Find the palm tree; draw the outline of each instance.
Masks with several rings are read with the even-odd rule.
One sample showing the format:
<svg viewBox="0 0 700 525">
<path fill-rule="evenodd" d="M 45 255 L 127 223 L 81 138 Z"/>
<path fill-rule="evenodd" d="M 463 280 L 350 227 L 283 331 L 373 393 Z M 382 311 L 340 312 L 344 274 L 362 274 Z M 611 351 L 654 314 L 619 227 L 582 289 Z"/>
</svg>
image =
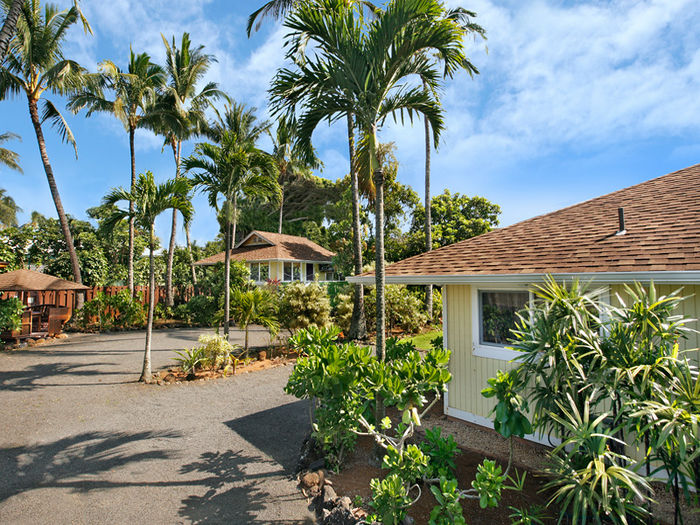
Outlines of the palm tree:
<svg viewBox="0 0 700 525">
<path fill-rule="evenodd" d="M 0 228 L 5 228 L 19 225 L 18 224 L 17 219 L 17 213 L 23 210 L 17 205 L 12 197 L 6 194 L 6 190 L 0 188 Z"/>
<path fill-rule="evenodd" d="M 0 31 L 0 63 L 5 58 L 10 41 L 14 35 L 19 17 L 25 0 L 3 0 L 2 3 L 5 9 L 6 16 Z M 93 33 L 87 21 L 79 9 L 79 0 L 74 0 L 74 5 L 77 9 L 86 32 Z"/>
<path fill-rule="evenodd" d="M 19 154 L 9 149 L 0 147 L 0 165 L 4 165 L 10 169 L 22 172 L 22 170 L 19 164 Z M 21 140 L 18 135 L 9 132 L 7 133 L 0 134 L 0 144 L 2 144 L 13 139 Z"/>
<path fill-rule="evenodd" d="M 275 312 L 276 305 L 271 293 L 264 289 L 256 286 L 249 290 L 243 291 L 239 289 L 235 291 L 232 297 L 231 308 L 231 315 L 233 319 L 245 333 L 244 340 L 244 353 L 247 357 L 249 349 L 249 326 L 252 324 L 257 324 L 267 328 L 273 340 L 279 330 L 279 323 L 276 317 Z"/>
<path fill-rule="evenodd" d="M 267 124 L 258 123 L 253 110 L 248 110 L 242 105 L 234 103 L 215 124 L 210 127 L 208 133 L 218 144 L 204 143 L 197 144 L 193 155 L 183 160 L 183 166 L 186 172 L 195 172 L 192 177 L 192 184 L 208 195 L 209 204 L 224 216 L 225 225 L 224 304 L 224 333 L 227 339 L 229 335 L 230 303 L 230 260 L 231 250 L 236 238 L 237 201 L 243 196 L 279 199 L 280 189 L 276 178 L 274 157 L 257 147 L 257 141 L 267 128 Z M 224 200 L 220 205 L 220 197 Z"/>
<path fill-rule="evenodd" d="M 284 22 L 290 32 L 285 42 L 290 54 L 300 46 L 300 37 L 317 44 L 316 54 L 297 64 L 295 69 L 282 68 L 276 75 L 271 90 L 273 108 L 284 112 L 291 106 L 300 110 L 298 131 L 300 143 L 309 150 L 313 132 L 322 120 L 334 121 L 352 112 L 357 127 L 367 138 L 375 184 L 377 322 L 376 329 L 376 353 L 382 360 L 385 356 L 384 243 L 384 175 L 376 156 L 379 130 L 387 117 L 419 114 L 427 117 L 433 132 L 433 140 L 436 145 L 444 125 L 442 108 L 430 93 L 438 87 L 439 74 L 432 63 L 423 54 L 428 50 L 437 53 L 445 65 L 445 72 L 453 72 L 465 59 L 461 36 L 464 32 L 459 25 L 445 18 L 443 5 L 436 0 L 393 0 L 375 20 L 366 25 L 338 0 L 323 0 L 308 6 L 299 6 Z M 430 91 L 405 83 L 413 75 L 425 80 Z"/>
<path fill-rule="evenodd" d="M 173 36 L 171 44 L 162 36 L 166 51 L 166 69 L 168 81 L 159 100 L 153 121 L 154 130 L 165 137 L 165 142 L 172 147 L 176 168 L 175 177 L 180 177 L 181 151 L 182 142 L 199 134 L 206 123 L 204 110 L 209 107 L 214 99 L 225 96 L 214 82 L 209 82 L 197 93 L 197 86 L 212 64 L 216 61 L 214 57 L 203 52 L 204 46 L 193 48 L 188 33 L 183 33 L 179 48 Z M 173 211 L 166 275 L 167 306 L 172 306 L 174 302 L 172 282 L 172 270 L 177 228 L 177 212 Z"/>
<path fill-rule="evenodd" d="M 165 72 L 161 67 L 151 62 L 149 54 L 144 53 L 136 54 L 131 50 L 126 74 L 111 61 L 105 61 L 100 64 L 101 72 L 94 77 L 95 82 L 70 98 L 69 108 L 76 113 L 82 109 L 87 108 L 86 116 L 90 116 L 95 112 L 104 112 L 112 114 L 121 121 L 129 137 L 131 176 L 131 183 L 132 192 L 136 181 L 135 132 L 147 122 L 149 111 L 153 106 L 157 90 L 165 83 Z M 129 225 L 129 243 L 128 284 L 130 293 L 134 295 L 134 239 L 135 231 L 133 219 Z M 113 93 L 113 100 L 104 97 L 104 89 Z M 133 212 L 133 202 L 130 206 Z"/>
<path fill-rule="evenodd" d="M 162 213 L 170 209 L 177 210 L 189 221 L 193 213 L 192 205 L 187 196 L 190 189 L 188 181 L 183 178 L 169 180 L 161 184 L 156 184 L 152 173 L 150 171 L 145 174 L 140 174 L 131 191 L 127 191 L 123 188 L 115 188 L 104 197 L 103 204 L 109 206 L 115 206 L 115 210 L 103 223 L 106 229 L 113 228 L 118 223 L 124 220 L 134 221 L 139 228 L 149 231 L 149 297 L 148 316 L 143 367 L 139 381 L 148 383 L 152 382 L 151 361 L 151 342 L 155 297 L 155 268 L 154 251 L 156 247 L 155 226 L 155 220 Z M 117 204 L 128 200 L 130 206 L 126 209 L 118 208 Z"/>
<path fill-rule="evenodd" d="M 424 121 L 425 137 L 425 222 L 424 226 L 425 236 L 425 247 L 426 251 L 432 251 L 432 228 L 431 205 L 431 137 L 429 120 L 425 117 Z M 445 17 L 459 24 L 463 30 L 465 35 L 479 36 L 485 39 L 485 30 L 479 25 L 471 20 L 476 17 L 476 13 L 462 8 L 456 8 L 448 11 L 445 15 Z M 428 319 L 432 319 L 433 301 L 433 289 L 432 285 L 426 285 L 426 307 Z M 472 77 L 480 72 L 476 67 L 467 57 L 460 66 Z M 427 83 L 423 82 L 424 89 L 429 89 Z M 439 62 L 441 57 L 435 56 L 434 58 Z"/>
<path fill-rule="evenodd" d="M 354 271 L 355 275 L 362 273 L 363 263 L 360 210 L 360 189 L 356 164 L 355 129 L 353 119 L 353 115 L 350 111 L 346 116 L 348 140 L 349 160 L 350 164 L 349 169 L 352 192 L 353 239 Z M 249 16 L 247 31 L 249 38 L 254 24 L 256 31 L 265 17 L 281 18 L 301 4 L 298 0 L 271 0 Z M 360 284 L 355 284 L 353 309 L 349 332 L 350 339 L 359 340 L 365 339 L 367 335 L 364 306 L 364 286 Z M 365 0 L 346 0 L 341 4 L 347 9 L 355 9 L 362 20 L 366 11 L 370 12 L 370 17 L 376 17 L 381 12 L 374 4 Z M 303 53 L 298 52 L 306 47 L 301 45 L 289 53 L 297 60 L 303 60 Z M 299 39 L 300 43 L 304 43 L 308 37 L 302 34 Z M 323 7 L 323 3 L 319 2 L 319 7 Z"/>
<path fill-rule="evenodd" d="M 67 32 L 81 15 L 76 5 L 60 12 L 54 5 L 48 5 L 42 10 L 40 0 L 26 0 L 17 23 L 16 36 L 11 42 L 0 72 L 0 100 L 24 92 L 27 98 L 30 116 L 35 132 L 43 164 L 71 261 L 73 275 L 75 282 L 82 283 L 80 267 L 69 225 L 60 197 L 56 182 L 46 149 L 42 123 L 48 120 L 55 126 L 63 141 L 72 144 L 77 155 L 76 141 L 65 119 L 50 100 L 43 99 L 43 111 L 40 117 L 38 107 L 42 94 L 48 92 L 61 95 L 76 93 L 84 84 L 85 70 L 78 63 L 63 56 L 62 48 Z"/>
<path fill-rule="evenodd" d="M 275 134 L 272 138 L 273 144 L 272 154 L 277 165 L 278 175 L 278 180 L 281 190 L 279 213 L 278 233 L 282 234 L 282 228 L 284 212 L 284 205 L 285 187 L 296 180 L 308 179 L 312 173 L 311 169 L 320 166 L 320 162 L 314 154 L 310 162 L 302 157 L 296 146 L 296 139 L 295 122 L 283 118 L 279 120 Z"/>
</svg>

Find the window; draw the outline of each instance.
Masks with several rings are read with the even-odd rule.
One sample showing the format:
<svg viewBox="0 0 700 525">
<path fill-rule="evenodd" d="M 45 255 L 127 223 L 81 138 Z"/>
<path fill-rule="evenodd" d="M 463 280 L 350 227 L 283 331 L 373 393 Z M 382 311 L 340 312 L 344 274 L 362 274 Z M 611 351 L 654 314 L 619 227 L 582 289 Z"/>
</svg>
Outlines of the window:
<svg viewBox="0 0 700 525">
<path fill-rule="evenodd" d="M 529 305 L 530 299 L 530 293 L 526 290 L 509 289 L 479 290 L 474 288 L 472 293 L 473 323 L 474 355 L 493 359 L 510 360 L 518 357 L 520 353 L 506 348 L 511 337 L 511 329 L 516 327 L 518 313 Z"/>
<path fill-rule="evenodd" d="M 270 272 L 269 263 L 267 262 L 260 263 L 250 263 L 250 277 L 252 281 L 257 282 L 263 282 L 269 279 Z"/>
<path fill-rule="evenodd" d="M 314 264 L 312 263 L 306 263 L 306 281 L 314 281 L 315 279 Z"/>
<path fill-rule="evenodd" d="M 301 263 L 285 262 L 283 272 L 283 281 L 301 281 Z"/>
</svg>

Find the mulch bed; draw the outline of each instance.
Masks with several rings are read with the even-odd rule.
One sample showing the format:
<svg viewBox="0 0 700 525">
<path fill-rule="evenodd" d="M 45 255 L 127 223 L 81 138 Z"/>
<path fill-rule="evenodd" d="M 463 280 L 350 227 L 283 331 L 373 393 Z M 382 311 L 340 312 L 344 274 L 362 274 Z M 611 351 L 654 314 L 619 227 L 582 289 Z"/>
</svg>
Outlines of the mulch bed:
<svg viewBox="0 0 700 525">
<path fill-rule="evenodd" d="M 186 374 L 179 368 L 173 367 L 158 372 L 156 380 L 157 384 L 166 384 L 187 382 L 194 381 L 204 381 L 223 378 L 245 373 L 250 373 L 286 365 L 295 364 L 298 354 L 285 348 L 275 348 L 257 352 L 256 356 L 249 362 L 245 365 L 241 363 L 232 371 L 226 372 L 222 369 L 211 369 L 197 370 L 195 374 Z M 271 356 L 269 352 L 273 352 Z"/>
</svg>

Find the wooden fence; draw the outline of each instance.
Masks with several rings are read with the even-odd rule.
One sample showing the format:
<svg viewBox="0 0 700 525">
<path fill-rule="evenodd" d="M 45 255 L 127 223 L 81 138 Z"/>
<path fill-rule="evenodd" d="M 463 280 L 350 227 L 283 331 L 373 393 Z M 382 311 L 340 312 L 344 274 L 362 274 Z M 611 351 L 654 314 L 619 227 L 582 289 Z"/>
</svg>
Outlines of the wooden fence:
<svg viewBox="0 0 700 525">
<path fill-rule="evenodd" d="M 0 294 L 0 298 L 18 297 L 22 299 L 25 305 L 29 305 L 30 298 L 32 298 L 32 306 L 49 305 L 57 307 L 66 307 L 70 309 L 71 316 L 76 303 L 76 291 L 68 290 L 70 291 L 48 291 L 26 292 L 7 292 Z M 123 290 L 128 290 L 128 286 L 98 286 L 85 291 L 85 301 L 92 300 L 99 292 L 103 292 L 110 297 L 117 294 Z M 194 288 L 190 286 L 181 290 L 177 288 L 174 289 L 174 293 L 176 302 L 188 302 L 195 294 Z M 149 292 L 148 286 L 136 286 L 135 289 L 142 304 L 147 304 Z M 157 286 L 155 290 L 156 303 L 165 303 L 167 294 L 165 286 Z"/>
</svg>

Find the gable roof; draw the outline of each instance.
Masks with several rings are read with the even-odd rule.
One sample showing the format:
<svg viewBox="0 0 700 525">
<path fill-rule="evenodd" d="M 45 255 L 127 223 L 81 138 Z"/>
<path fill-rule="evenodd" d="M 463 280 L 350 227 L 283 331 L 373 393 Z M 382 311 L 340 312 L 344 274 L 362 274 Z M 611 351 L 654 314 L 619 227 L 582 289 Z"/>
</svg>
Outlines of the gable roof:
<svg viewBox="0 0 700 525">
<path fill-rule="evenodd" d="M 87 290 L 87 286 L 46 274 L 26 269 L 22 269 L 0 274 L 0 291 L 52 291 L 75 290 Z"/>
<path fill-rule="evenodd" d="M 231 250 L 231 260 L 253 262 L 274 260 L 319 262 L 331 262 L 335 253 L 328 250 L 304 237 L 254 230 Z M 224 261 L 225 251 L 196 262 L 195 265 L 202 266 L 213 265 Z M 265 244 L 243 245 L 255 236 Z"/>
<path fill-rule="evenodd" d="M 386 267 L 387 282 L 400 282 L 403 277 L 427 277 L 426 281 L 442 276 L 466 276 L 556 274 L 592 274 L 614 272 L 700 272 L 700 164 L 584 202 L 394 263 Z M 617 236 L 619 207 L 624 208 L 625 233 Z M 358 281 L 374 274 L 363 274 Z"/>
</svg>

